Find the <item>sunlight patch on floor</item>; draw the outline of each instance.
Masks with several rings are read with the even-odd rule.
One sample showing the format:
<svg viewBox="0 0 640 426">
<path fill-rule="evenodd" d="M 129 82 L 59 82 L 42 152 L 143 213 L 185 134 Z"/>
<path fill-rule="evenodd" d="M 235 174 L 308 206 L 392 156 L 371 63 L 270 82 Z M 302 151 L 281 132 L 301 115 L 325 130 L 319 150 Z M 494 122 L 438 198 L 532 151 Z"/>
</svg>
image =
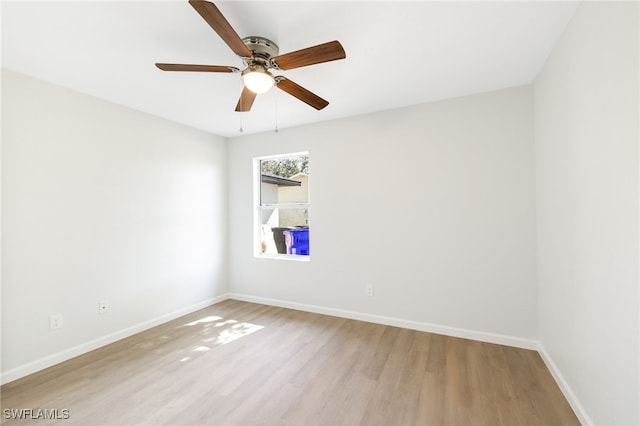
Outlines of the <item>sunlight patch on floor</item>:
<svg viewBox="0 0 640 426">
<path fill-rule="evenodd" d="M 264 326 L 248 323 L 230 319 L 226 320 L 218 316 L 207 316 L 182 325 L 190 327 L 201 325 L 203 330 L 202 333 L 209 336 L 202 341 L 211 344 L 225 344 L 229 343 L 256 332 L 264 328 Z M 192 350 L 198 352 L 208 351 L 210 348 L 206 346 L 201 346 Z M 189 361 L 189 357 L 181 359 L 181 362 Z"/>
<path fill-rule="evenodd" d="M 220 334 L 217 337 L 215 343 L 226 344 L 251 334 L 260 330 L 265 327 L 257 325 L 248 323 L 237 323 L 227 329 L 222 330 Z"/>
</svg>

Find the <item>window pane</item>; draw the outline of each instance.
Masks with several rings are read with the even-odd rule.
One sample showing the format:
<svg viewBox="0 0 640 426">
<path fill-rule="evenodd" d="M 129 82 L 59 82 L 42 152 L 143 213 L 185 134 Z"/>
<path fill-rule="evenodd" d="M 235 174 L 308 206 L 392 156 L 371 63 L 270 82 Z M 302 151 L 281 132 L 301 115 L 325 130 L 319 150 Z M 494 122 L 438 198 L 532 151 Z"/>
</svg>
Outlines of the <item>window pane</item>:
<svg viewBox="0 0 640 426">
<path fill-rule="evenodd" d="M 262 253 L 271 254 L 286 254 L 309 255 L 309 247 L 308 209 L 291 209 L 265 208 L 260 211 L 261 217 L 261 245 Z"/>
<path fill-rule="evenodd" d="M 308 203 L 308 191 L 309 177 L 308 156 L 295 156 L 260 161 L 261 178 L 260 205 L 270 205 L 286 203 Z"/>
</svg>

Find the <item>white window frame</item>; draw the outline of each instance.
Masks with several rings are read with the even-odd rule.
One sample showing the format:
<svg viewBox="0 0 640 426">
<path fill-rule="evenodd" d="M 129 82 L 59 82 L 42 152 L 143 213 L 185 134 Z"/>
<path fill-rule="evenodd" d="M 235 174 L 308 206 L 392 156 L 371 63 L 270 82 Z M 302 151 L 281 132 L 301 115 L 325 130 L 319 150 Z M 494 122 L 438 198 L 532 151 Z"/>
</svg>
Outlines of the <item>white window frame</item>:
<svg viewBox="0 0 640 426">
<path fill-rule="evenodd" d="M 253 243 L 254 251 L 254 257 L 260 258 L 285 260 L 309 262 L 312 255 L 300 255 L 263 253 L 261 248 L 262 240 L 262 213 L 264 210 L 285 209 L 307 209 L 307 224 L 311 229 L 311 211 L 310 207 L 311 203 L 310 184 L 308 184 L 308 202 L 304 203 L 275 203 L 261 204 L 261 178 L 262 174 L 261 167 L 261 161 L 266 160 L 280 159 L 289 157 L 308 156 L 311 164 L 311 158 L 308 150 L 300 152 L 290 153 L 257 157 L 253 158 L 253 193 L 254 215 L 254 239 Z M 311 246 L 311 237 L 309 243 Z"/>
</svg>

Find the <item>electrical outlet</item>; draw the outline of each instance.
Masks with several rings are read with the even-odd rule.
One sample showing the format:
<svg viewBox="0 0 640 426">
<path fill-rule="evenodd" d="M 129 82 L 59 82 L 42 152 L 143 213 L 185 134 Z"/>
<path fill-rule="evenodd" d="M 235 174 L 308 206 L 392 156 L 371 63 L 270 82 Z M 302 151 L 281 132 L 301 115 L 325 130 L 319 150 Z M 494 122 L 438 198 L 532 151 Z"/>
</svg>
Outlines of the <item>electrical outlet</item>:
<svg viewBox="0 0 640 426">
<path fill-rule="evenodd" d="M 366 287 L 366 293 L 367 297 L 373 297 L 374 293 L 374 287 L 372 284 L 368 284 Z"/>
<path fill-rule="evenodd" d="M 110 310 L 110 306 L 108 301 L 104 300 L 99 302 L 99 314 L 104 314 L 109 312 Z"/>
<path fill-rule="evenodd" d="M 62 328 L 63 324 L 63 318 L 62 314 L 51 314 L 50 317 L 50 331 L 56 330 L 57 329 Z"/>
</svg>

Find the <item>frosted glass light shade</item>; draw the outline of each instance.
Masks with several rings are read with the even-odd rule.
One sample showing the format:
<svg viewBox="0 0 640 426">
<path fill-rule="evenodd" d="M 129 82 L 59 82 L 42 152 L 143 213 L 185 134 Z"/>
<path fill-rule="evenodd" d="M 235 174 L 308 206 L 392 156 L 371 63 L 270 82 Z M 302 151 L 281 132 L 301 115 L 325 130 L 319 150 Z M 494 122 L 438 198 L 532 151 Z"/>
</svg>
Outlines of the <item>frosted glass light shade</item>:
<svg viewBox="0 0 640 426">
<path fill-rule="evenodd" d="M 254 69 L 242 75 L 243 82 L 246 88 L 257 94 L 266 93 L 274 84 L 274 79 L 272 75 L 267 71 L 258 69 Z"/>
</svg>

